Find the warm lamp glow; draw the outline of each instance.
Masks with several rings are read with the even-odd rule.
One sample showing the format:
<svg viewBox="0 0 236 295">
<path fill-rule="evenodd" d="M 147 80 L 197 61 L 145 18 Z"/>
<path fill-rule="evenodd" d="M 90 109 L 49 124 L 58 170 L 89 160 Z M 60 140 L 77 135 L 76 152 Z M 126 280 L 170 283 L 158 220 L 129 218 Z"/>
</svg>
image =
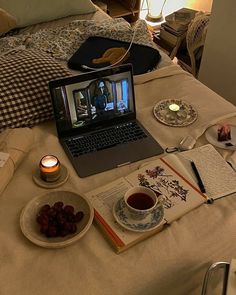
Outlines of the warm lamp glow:
<svg viewBox="0 0 236 295">
<path fill-rule="evenodd" d="M 161 9 L 163 4 L 164 3 L 163 10 L 162 11 L 163 18 L 168 15 L 184 7 L 192 9 L 199 11 L 205 11 L 210 12 L 211 10 L 213 0 L 166 0 L 165 3 L 164 0 L 146 0 L 145 2 L 144 0 L 141 8 L 140 17 L 142 19 L 146 19 L 150 25 L 155 25 L 156 22 L 161 22 L 161 21 L 160 17 L 159 19 L 156 17 L 160 15 Z M 154 18 L 151 17 L 154 16 Z"/>
<path fill-rule="evenodd" d="M 210 12 L 211 10 L 213 0 L 186 0 L 185 3 L 185 7 L 186 7 L 197 10 L 198 11 L 203 11 Z"/>
<path fill-rule="evenodd" d="M 154 22 L 159 22 L 163 20 L 163 9 L 166 2 L 166 0 L 147 0 L 147 4 L 148 14 L 146 16 L 146 20 Z"/>
</svg>

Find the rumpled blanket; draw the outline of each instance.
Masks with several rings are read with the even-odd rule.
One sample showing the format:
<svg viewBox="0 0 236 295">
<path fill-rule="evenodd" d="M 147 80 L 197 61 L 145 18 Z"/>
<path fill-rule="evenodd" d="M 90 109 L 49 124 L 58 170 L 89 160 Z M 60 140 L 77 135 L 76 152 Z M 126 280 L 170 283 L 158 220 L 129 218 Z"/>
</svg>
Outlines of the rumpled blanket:
<svg viewBox="0 0 236 295">
<path fill-rule="evenodd" d="M 117 40 L 129 42 L 131 41 L 134 34 L 134 43 L 149 46 L 155 49 L 157 49 L 153 42 L 145 21 L 139 19 L 132 27 L 128 22 L 121 18 L 115 19 L 108 19 L 100 21 L 90 20 L 76 20 L 72 21 L 67 24 L 59 26 L 55 28 L 48 28 L 42 29 L 34 33 L 22 33 L 12 36 L 7 36 L 0 39 L 0 52 L 2 54 L 23 46 L 29 49 L 37 49 L 51 54 L 54 58 L 67 61 L 87 38 L 93 36 L 105 37 Z"/>
<path fill-rule="evenodd" d="M 29 128 L 17 128 L 15 129 L 8 129 L 0 134 L 0 151 L 6 153 L 10 155 L 3 167 L 0 167 L 0 194 L 2 193 L 13 176 L 14 172 L 20 164 L 33 145 L 34 140 L 33 131 Z"/>
</svg>

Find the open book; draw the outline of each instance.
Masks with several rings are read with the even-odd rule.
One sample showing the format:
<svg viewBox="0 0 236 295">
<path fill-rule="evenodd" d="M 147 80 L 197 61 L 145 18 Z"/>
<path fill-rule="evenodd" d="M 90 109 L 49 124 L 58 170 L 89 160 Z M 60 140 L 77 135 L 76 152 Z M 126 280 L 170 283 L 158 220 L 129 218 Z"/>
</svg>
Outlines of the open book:
<svg viewBox="0 0 236 295">
<path fill-rule="evenodd" d="M 162 230 L 165 225 L 170 224 L 188 212 L 206 202 L 209 198 L 216 199 L 236 191 L 236 173 L 225 161 L 217 151 L 209 144 L 192 150 L 176 154 L 171 154 L 148 163 L 136 171 L 128 175 L 99 188 L 85 194 L 94 206 L 95 212 L 95 220 L 114 247 L 117 253 L 121 252 L 152 235 Z M 129 188 L 138 185 L 147 186 L 163 197 L 164 217 L 153 230 L 141 232 L 136 232 L 128 230 L 117 223 L 113 215 L 113 207 L 116 202 L 121 199 Z M 190 160 L 194 161 L 201 176 L 206 189 L 206 194 L 201 193 L 198 186 L 190 164 Z"/>
</svg>

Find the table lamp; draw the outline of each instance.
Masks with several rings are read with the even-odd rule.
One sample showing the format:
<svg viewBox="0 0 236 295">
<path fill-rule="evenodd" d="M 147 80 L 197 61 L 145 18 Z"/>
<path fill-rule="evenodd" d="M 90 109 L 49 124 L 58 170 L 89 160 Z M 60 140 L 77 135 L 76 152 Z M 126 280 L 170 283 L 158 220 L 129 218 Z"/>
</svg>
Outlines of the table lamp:
<svg viewBox="0 0 236 295">
<path fill-rule="evenodd" d="M 148 12 L 145 18 L 146 18 L 147 21 L 154 22 L 159 22 L 163 20 L 163 14 L 162 14 L 164 6 L 166 2 L 166 0 L 146 0 L 147 4 L 147 8 Z"/>
</svg>

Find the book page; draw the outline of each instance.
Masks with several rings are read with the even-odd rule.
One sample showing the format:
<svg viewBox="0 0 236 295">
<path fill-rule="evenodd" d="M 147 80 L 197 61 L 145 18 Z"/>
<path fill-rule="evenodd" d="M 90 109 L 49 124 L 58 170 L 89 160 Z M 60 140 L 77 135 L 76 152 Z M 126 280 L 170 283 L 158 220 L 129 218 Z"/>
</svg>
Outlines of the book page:
<svg viewBox="0 0 236 295">
<path fill-rule="evenodd" d="M 108 225 L 122 241 L 126 245 L 130 244 L 137 240 L 141 239 L 146 234 L 144 233 L 134 232 L 127 230 L 123 228 L 116 222 L 112 212 L 114 203 L 124 196 L 127 190 L 132 187 L 130 183 L 125 180 L 125 178 L 121 178 L 119 179 L 99 188 L 89 192 L 85 194 L 86 196 L 91 202 L 94 208 L 98 211 L 99 215 L 103 218 Z M 162 222 L 160 225 L 164 224 Z"/>
<path fill-rule="evenodd" d="M 195 180 L 194 174 L 192 173 L 191 166 L 189 159 L 186 158 L 180 155 L 183 153 L 171 153 L 173 154 L 169 154 L 163 158 L 169 162 L 167 163 L 171 163 L 171 166 L 175 167 L 181 175 L 189 181 L 195 186 L 197 187 L 197 184 Z"/>
<path fill-rule="evenodd" d="M 205 202 L 204 194 L 201 194 L 197 188 L 192 186 L 188 179 L 181 178 L 179 166 L 182 166 L 182 170 L 184 170 L 184 166 L 180 160 L 176 159 L 175 164 L 171 159 L 175 158 L 172 156 L 166 156 L 166 157 L 153 161 L 127 176 L 126 179 L 130 184 L 134 186 L 141 185 L 150 188 L 163 198 L 164 213 L 164 217 L 169 224 L 174 220 L 175 220 L 182 216 L 186 213 L 200 205 Z"/>
<path fill-rule="evenodd" d="M 195 180 L 195 183 L 197 183 L 190 164 L 190 160 L 193 160 L 199 172 L 201 178 L 204 184 L 206 190 L 206 194 L 211 198 L 216 199 L 230 194 L 236 192 L 236 173 L 224 159 L 210 143 L 201 147 L 195 148 L 195 149 L 179 153 L 178 156 L 183 159 L 188 160 L 188 165 L 187 163 L 186 168 L 191 176 L 191 178 Z"/>
</svg>

